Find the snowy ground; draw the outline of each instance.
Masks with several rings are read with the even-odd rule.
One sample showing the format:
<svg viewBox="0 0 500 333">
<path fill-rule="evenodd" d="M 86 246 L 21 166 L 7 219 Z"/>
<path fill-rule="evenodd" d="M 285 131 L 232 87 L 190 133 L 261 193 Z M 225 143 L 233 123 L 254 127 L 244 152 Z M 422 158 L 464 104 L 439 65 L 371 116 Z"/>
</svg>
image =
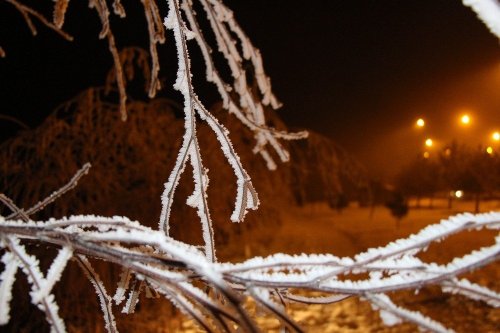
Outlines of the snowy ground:
<svg viewBox="0 0 500 333">
<path fill-rule="evenodd" d="M 398 224 L 385 207 L 376 207 L 371 216 L 370 208 L 348 207 L 340 213 L 331 209 L 325 204 L 315 204 L 300 208 L 282 208 L 283 225 L 277 230 L 268 229 L 254 231 L 255 235 L 247 235 L 245 245 L 246 256 L 264 255 L 275 252 L 298 253 L 309 253 L 328 252 L 340 256 L 351 256 L 370 247 L 381 246 L 393 240 L 407 236 L 428 225 L 454 214 L 472 210 L 474 206 L 473 202 L 455 202 L 452 210 L 446 209 L 446 202 L 435 201 L 433 209 L 424 208 L 410 210 L 409 214 Z M 433 288 L 427 288 L 420 291 L 418 295 L 408 292 L 403 292 L 391 295 L 397 303 L 413 310 L 419 310 L 458 332 L 500 332 L 500 309 L 493 309 L 481 303 L 468 300 L 462 297 L 443 294 Z M 352 298 L 336 304 L 327 306 L 312 306 L 292 305 L 288 310 L 307 332 L 411 332 L 418 331 L 415 326 L 408 324 L 399 325 L 391 328 L 384 327 L 376 312 L 371 311 L 370 305 L 356 298 Z M 483 231 L 460 234 L 436 246 L 432 246 L 421 258 L 430 261 L 443 262 L 455 256 L 464 254 L 475 248 L 493 243 L 494 233 Z M 496 290 L 500 290 L 500 264 L 498 262 L 471 274 L 467 278 Z M 279 322 L 263 315 L 258 320 L 264 331 L 279 331 Z M 189 320 L 180 320 L 175 331 L 189 332 L 197 331 Z M 481 204 L 481 211 L 500 210 L 500 202 L 494 201 Z"/>
</svg>

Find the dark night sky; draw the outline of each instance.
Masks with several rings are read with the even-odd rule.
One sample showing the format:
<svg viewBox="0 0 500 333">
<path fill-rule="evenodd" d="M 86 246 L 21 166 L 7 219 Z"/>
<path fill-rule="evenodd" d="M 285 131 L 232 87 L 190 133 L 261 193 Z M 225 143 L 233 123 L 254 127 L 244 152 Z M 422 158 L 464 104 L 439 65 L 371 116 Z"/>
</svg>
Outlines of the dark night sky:
<svg viewBox="0 0 500 333">
<path fill-rule="evenodd" d="M 422 138 L 411 126 L 417 117 L 424 116 L 429 122 L 428 134 L 439 141 L 445 142 L 462 135 L 453 123 L 460 109 L 467 108 L 473 113 L 478 138 L 500 124 L 500 98 L 495 97 L 500 83 L 500 47 L 497 39 L 476 19 L 475 14 L 456 0 L 353 0 L 347 1 L 331 0 L 300 2 L 280 0 L 225 0 L 226 5 L 234 9 L 236 17 L 263 55 L 265 68 L 272 79 L 274 90 L 285 105 L 280 113 L 290 127 L 314 129 L 334 139 L 357 156 L 374 170 L 374 174 L 387 176 L 409 156 L 414 157 Z M 105 43 L 97 40 L 99 24 L 94 13 L 78 2 L 71 2 L 67 30 L 75 35 L 77 43 L 67 43 L 43 27 L 39 27 L 40 37 L 32 38 L 19 15 L 8 3 L 0 2 L 0 45 L 7 51 L 7 58 L 0 60 L 0 93 L 4 102 L 0 113 L 14 115 L 32 127 L 61 101 L 68 98 L 87 86 L 102 84 L 106 70 L 112 63 Z M 146 30 L 140 18 L 130 15 L 129 28 L 119 20 L 113 20 L 119 39 L 119 46 L 140 43 Z M 173 40 L 169 34 L 166 45 L 160 49 L 164 75 L 170 88 L 172 81 Z M 129 14 L 140 7 L 131 7 L 129 1 L 124 3 Z"/>
</svg>

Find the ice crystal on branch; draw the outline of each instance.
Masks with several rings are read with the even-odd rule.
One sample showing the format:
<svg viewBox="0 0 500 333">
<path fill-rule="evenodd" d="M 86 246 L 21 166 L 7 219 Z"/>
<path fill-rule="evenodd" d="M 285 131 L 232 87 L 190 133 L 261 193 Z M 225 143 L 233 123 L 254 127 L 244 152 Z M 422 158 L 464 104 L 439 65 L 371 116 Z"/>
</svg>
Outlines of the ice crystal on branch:
<svg viewBox="0 0 500 333">
<path fill-rule="evenodd" d="M 500 3 L 496 0 L 462 0 L 463 4 L 470 7 L 478 16 L 493 34 L 499 38 L 500 38 Z"/>
<path fill-rule="evenodd" d="M 500 230 L 500 213 L 457 215 L 425 228 L 415 234 L 353 256 L 342 258 L 332 255 L 299 255 L 275 254 L 265 258 L 257 257 L 238 263 L 220 263 L 216 261 L 214 237 L 208 204 L 209 170 L 204 166 L 197 131 L 197 118 L 205 122 L 215 134 L 228 164 L 233 168 L 237 187 L 232 222 L 241 222 L 248 210 L 257 208 L 259 202 L 250 178 L 234 149 L 227 130 L 198 98 L 192 83 L 189 44 L 197 43 L 206 65 L 206 78 L 216 86 L 226 109 L 253 131 L 256 142 L 254 152 L 263 156 L 270 170 L 277 167 L 271 154 L 276 153 L 281 161 L 287 161 L 289 156 L 278 140 L 302 139 L 307 133 L 289 133 L 275 130 L 266 125 L 264 111 L 266 107 L 278 108 L 279 104 L 271 89 L 270 80 L 264 72 L 260 53 L 252 44 L 235 20 L 232 12 L 219 0 L 198 0 L 215 36 L 217 50 L 223 55 L 231 72 L 233 83 L 225 83 L 215 65 L 211 50 L 198 23 L 192 0 L 167 0 L 168 14 L 164 21 L 165 27 L 173 33 L 178 59 L 174 88 L 183 95 L 184 129 L 183 140 L 173 169 L 167 181 L 163 195 L 159 230 L 149 228 L 125 217 L 104 217 L 92 215 L 71 216 L 67 218 L 33 221 L 32 216 L 75 187 L 80 178 L 86 175 L 91 165 L 86 164 L 62 187 L 30 208 L 22 208 L 5 195 L 0 194 L 0 202 L 12 212 L 6 217 L 0 215 L 0 249 L 2 253 L 0 279 L 0 325 L 8 323 L 13 295 L 12 291 L 19 268 L 30 283 L 31 302 L 45 313 L 46 319 L 55 333 L 66 331 L 53 291 L 67 266 L 75 260 L 95 289 L 108 332 L 117 332 L 113 308 L 113 300 L 126 313 L 133 313 L 143 291 L 149 296 L 162 295 L 207 331 L 234 332 L 237 328 L 251 333 L 260 330 L 245 305 L 247 298 L 279 320 L 288 331 L 301 332 L 302 328 L 287 313 L 287 303 L 292 302 L 308 304 L 330 304 L 355 296 L 372 304 L 387 325 L 396 325 L 403 321 L 413 322 L 422 329 L 439 332 L 450 332 L 442 324 L 418 312 L 406 309 L 394 303 L 386 294 L 400 290 L 417 290 L 427 285 L 437 285 L 445 292 L 457 294 L 498 308 L 500 303 L 499 293 L 457 276 L 498 260 L 500 253 L 500 235 L 490 246 L 477 249 L 443 264 L 424 261 L 416 255 L 432 244 L 460 232 L 482 229 Z M 169 236 L 169 218 L 176 187 L 188 163 L 192 169 L 194 188 L 186 203 L 196 209 L 202 225 L 204 244 L 203 251 L 192 245 L 177 241 Z M 151 98 L 160 88 L 158 73 L 160 69 L 156 46 L 165 41 L 165 34 L 156 1 L 142 0 L 150 38 L 151 74 L 149 78 L 149 94 Z M 124 73 L 110 25 L 108 4 L 106 0 L 90 0 L 89 5 L 97 11 L 102 25 L 100 38 L 106 38 L 114 60 L 116 81 L 119 89 L 121 118 L 126 118 L 126 97 Z M 72 38 L 62 30 L 70 0 L 55 0 L 52 23 L 36 11 L 13 0 L 6 0 L 22 14 L 33 35 L 37 32 L 31 19 L 35 18 L 67 39 Z M 88 258 L 95 258 L 119 266 L 122 272 L 113 299 Z M 463 1 L 471 6 L 496 35 L 500 19 L 497 1 Z M 57 252 L 45 274 L 36 255 L 29 253 L 26 245 L 30 242 L 54 248 Z M 243 60 L 252 62 L 257 89 L 249 86 Z M 125 17 L 125 8 L 119 0 L 114 0 L 112 9 L 117 16 Z M 6 55 L 0 47 L 0 58 Z M 311 291 L 322 294 L 312 296 Z"/>
</svg>

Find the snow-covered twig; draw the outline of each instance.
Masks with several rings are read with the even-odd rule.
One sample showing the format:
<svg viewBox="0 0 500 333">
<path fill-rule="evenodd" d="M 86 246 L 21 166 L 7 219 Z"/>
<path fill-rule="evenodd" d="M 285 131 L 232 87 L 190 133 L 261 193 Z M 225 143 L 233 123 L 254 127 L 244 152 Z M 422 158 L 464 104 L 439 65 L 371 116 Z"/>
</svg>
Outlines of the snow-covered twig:
<svg viewBox="0 0 500 333">
<path fill-rule="evenodd" d="M 165 32 L 156 2 L 153 0 L 141 0 L 143 5 L 148 27 L 148 31 L 150 42 L 150 52 L 152 64 L 149 87 L 149 97 L 153 98 L 161 88 L 161 85 L 158 76 L 160 68 L 157 49 L 157 44 L 163 44 L 165 41 Z"/>
<path fill-rule="evenodd" d="M 496 0 L 462 0 L 464 5 L 470 7 L 476 13 L 479 18 L 488 28 L 496 37 L 500 38 L 500 3 Z"/>
<path fill-rule="evenodd" d="M 217 48 L 227 61 L 233 81 L 229 86 L 220 75 L 194 13 L 192 0 L 168 0 L 168 15 L 165 21 L 165 27 L 173 32 L 178 58 L 178 69 L 174 88 L 181 92 L 184 100 L 184 137 L 175 165 L 167 181 L 163 195 L 159 230 L 152 229 L 123 217 L 77 216 L 56 220 L 34 221 L 31 216 L 74 187 L 90 166 L 86 165 L 64 186 L 28 210 L 21 209 L 5 195 L 0 194 L 0 201 L 13 212 L 6 218 L 0 216 L 0 249 L 3 253 L 0 277 L 0 324 L 8 323 L 13 286 L 18 268 L 22 269 L 31 285 L 31 301 L 44 311 L 53 331 L 66 331 L 52 292 L 71 257 L 76 259 L 92 282 L 100 300 L 108 331 L 116 331 L 112 300 L 87 258 L 91 257 L 117 265 L 122 269 L 122 275 L 113 299 L 118 306 L 128 296 L 123 311 L 130 314 L 140 299 L 140 291 L 147 287 L 164 296 L 207 331 L 234 331 L 236 327 L 248 332 L 258 332 L 257 325 L 244 306 L 248 297 L 265 308 L 292 330 L 302 330 L 286 313 L 286 300 L 314 304 L 334 303 L 355 295 L 371 302 L 380 312 L 382 319 L 389 325 L 405 320 L 415 323 L 424 329 L 440 332 L 449 332 L 444 326 L 416 312 L 404 309 L 393 303 L 385 293 L 400 290 L 419 289 L 428 285 L 440 285 L 445 292 L 458 293 L 474 300 L 481 300 L 494 307 L 500 304 L 498 292 L 456 277 L 496 261 L 500 256 L 500 236 L 496 237 L 493 245 L 479 249 L 440 265 L 420 259 L 415 255 L 432 244 L 462 231 L 485 228 L 500 230 L 500 213 L 458 215 L 425 228 L 416 234 L 359 254 L 351 258 L 340 258 L 333 255 L 294 255 L 277 254 L 264 258 L 253 258 L 241 263 L 218 263 L 215 254 L 214 235 L 208 205 L 208 170 L 204 167 L 197 132 L 197 117 L 206 122 L 216 135 L 225 157 L 234 170 L 237 186 L 236 205 L 230 220 L 235 222 L 242 221 L 247 210 L 256 208 L 258 204 L 256 192 L 231 143 L 227 129 L 212 115 L 198 98 L 193 85 L 188 43 L 193 37 L 200 48 L 206 65 L 207 80 L 215 84 L 227 110 L 254 132 L 256 143 L 253 153 L 259 153 L 266 161 L 269 169 L 274 169 L 276 164 L 267 148 L 271 146 L 282 162 L 289 159 L 288 153 L 278 140 L 304 138 L 307 133 L 289 133 L 269 128 L 265 122 L 264 111 L 266 107 L 278 108 L 279 104 L 271 89 L 270 80 L 264 72 L 260 53 L 250 42 L 228 8 L 219 0 L 198 0 L 215 36 Z M 169 217 L 175 190 L 188 161 L 193 169 L 194 190 L 186 203 L 197 209 L 203 228 L 204 250 L 169 238 Z M 102 23 L 101 38 L 106 38 L 115 64 L 122 119 L 126 118 L 125 80 L 114 37 L 110 29 L 108 3 L 104 0 L 90 0 L 90 6 L 96 9 Z M 159 62 L 155 45 L 164 41 L 164 32 L 155 0 L 142 0 L 148 25 L 152 61 L 150 97 L 159 89 Z M 63 25 L 69 0 L 56 0 L 54 10 L 54 24 L 15 0 L 7 0 L 22 13 L 29 27 L 37 34 L 29 15 L 39 18 L 46 25 L 68 38 L 60 29 Z M 471 6 L 496 35 L 499 26 L 498 3 L 492 0 L 478 1 L 464 0 L 465 4 Z M 58 252 L 44 277 L 37 257 L 26 252 L 25 241 L 56 248 Z M 253 63 L 256 88 L 247 83 L 248 74 L 244 69 L 243 60 Z M 113 11 L 122 18 L 126 14 L 120 0 L 114 0 Z M 346 279 L 347 274 L 355 275 L 367 272 L 367 277 L 360 279 Z M 308 296 L 311 291 L 320 292 L 323 296 Z M 0 57 L 5 54 L 0 47 Z"/>
<path fill-rule="evenodd" d="M 367 299 L 374 305 L 380 309 L 380 315 L 382 319 L 387 325 L 391 326 L 398 323 L 402 320 L 412 322 L 419 326 L 421 328 L 432 332 L 445 333 L 454 332 L 446 328 L 441 324 L 423 315 L 419 312 L 407 310 L 394 304 L 386 294 L 366 294 L 365 297 Z"/>
<path fill-rule="evenodd" d="M 82 269 L 87 277 L 91 282 L 98 296 L 103 314 L 105 325 L 106 330 L 110 333 L 118 332 L 116 326 L 116 322 L 113 314 L 112 307 L 112 299 L 108 294 L 104 285 L 101 280 L 99 276 L 95 271 L 86 257 L 82 255 L 75 256 L 75 258 L 79 265 Z"/>
<path fill-rule="evenodd" d="M 195 316 L 202 326 L 218 321 L 218 327 L 228 320 L 253 330 L 254 325 L 242 307 L 242 293 L 248 292 L 251 297 L 277 315 L 292 329 L 296 329 L 283 311 L 269 297 L 278 289 L 283 298 L 298 302 L 323 304 L 339 301 L 349 296 L 360 296 L 366 298 L 380 306 L 381 298 L 369 298 L 368 296 L 399 290 L 417 289 L 434 284 L 443 286 L 446 291 L 458 292 L 472 299 L 483 300 L 493 306 L 497 306 L 498 294 L 486 288 L 454 279 L 459 275 L 497 260 L 500 255 L 500 236 L 494 245 L 480 249 L 441 265 L 424 262 L 414 256 L 417 251 L 427 246 L 430 241 L 445 238 L 455 231 L 474 230 L 480 228 L 499 229 L 500 213 L 476 215 L 463 214 L 443 221 L 422 232 L 378 249 L 374 249 L 351 258 L 340 258 L 330 255 L 306 255 L 294 256 L 279 254 L 264 258 L 254 258 L 238 264 L 212 262 L 194 246 L 190 246 L 167 237 L 162 231 L 150 229 L 124 218 L 107 218 L 92 216 L 80 216 L 64 219 L 65 223 L 57 220 L 33 222 L 0 221 L 0 234 L 9 237 L 36 239 L 47 244 L 58 246 L 65 245 L 71 247 L 75 253 L 87 255 L 117 264 L 137 276 L 178 305 L 187 313 Z M 195 285 L 200 282 L 212 288 L 226 299 L 225 303 L 215 297 L 208 297 Z M 364 272 L 384 272 L 386 276 L 371 274 L 364 280 L 339 279 L 345 273 L 358 274 Z M 296 290 L 313 290 L 327 294 L 322 297 L 295 296 Z M 406 319 L 415 320 L 407 312 L 392 309 Z M 127 287 L 124 281 L 119 288 L 122 295 Z M 144 260 L 151 252 L 157 254 L 150 260 Z M 200 321 L 206 314 L 213 319 Z M 294 293 L 288 294 L 293 289 Z"/>
<path fill-rule="evenodd" d="M 5 219 L 12 220 L 21 217 L 20 214 L 25 214 L 26 216 L 30 216 L 43 209 L 48 205 L 52 203 L 67 192 L 73 189 L 77 186 L 78 182 L 83 176 L 87 174 L 91 166 L 91 163 L 85 163 L 81 169 L 77 171 L 73 177 L 64 185 L 44 199 L 33 206 L 24 213 L 20 211 L 14 212 Z"/>
<path fill-rule="evenodd" d="M 35 10 L 27 6 L 22 4 L 15 0 L 4 0 L 11 4 L 22 14 L 25 21 L 34 36 L 38 35 L 37 34 L 37 30 L 31 19 L 30 15 L 36 18 L 46 26 L 54 31 L 67 40 L 72 42 L 73 37 L 61 29 L 61 27 L 52 23 L 48 20 L 41 14 Z"/>
<path fill-rule="evenodd" d="M 124 76 L 123 69 L 118 52 L 115 39 L 110 27 L 109 16 L 109 10 L 105 0 L 89 0 L 89 7 L 95 9 L 99 16 L 102 26 L 99 36 L 100 39 L 108 38 L 108 48 L 113 58 L 114 65 L 117 84 L 120 98 L 119 101 L 121 117 L 124 122 L 127 118 L 127 114 L 126 103 L 127 99 L 126 86 L 126 82 Z"/>
<path fill-rule="evenodd" d="M 452 280 L 444 281 L 441 285 L 444 292 L 455 294 L 461 294 L 465 296 L 474 300 L 479 300 L 484 302 L 493 307 L 498 308 L 500 307 L 500 294 L 496 292 L 484 287 L 471 282 L 465 279 L 458 280 L 453 278 Z"/>
</svg>

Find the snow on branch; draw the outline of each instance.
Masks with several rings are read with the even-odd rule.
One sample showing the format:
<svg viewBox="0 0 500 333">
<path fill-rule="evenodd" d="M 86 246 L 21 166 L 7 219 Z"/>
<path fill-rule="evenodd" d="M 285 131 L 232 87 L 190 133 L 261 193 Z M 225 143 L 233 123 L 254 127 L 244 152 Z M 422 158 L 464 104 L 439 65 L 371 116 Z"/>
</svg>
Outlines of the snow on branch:
<svg viewBox="0 0 500 333">
<path fill-rule="evenodd" d="M 33 36 L 36 36 L 38 32 L 31 18 L 34 17 L 39 20 L 42 24 L 51 29 L 67 40 L 72 42 L 73 37 L 61 29 L 62 28 L 63 14 L 63 9 L 56 10 L 59 14 L 54 17 L 55 21 L 55 24 L 51 22 L 41 14 L 37 11 L 15 0 L 4 0 L 13 5 L 22 15 L 26 23 L 31 31 Z M 55 6 L 58 6 L 57 2 Z"/>
<path fill-rule="evenodd" d="M 75 258 L 87 277 L 91 282 L 95 289 L 99 299 L 105 322 L 105 327 L 108 332 L 118 332 L 116 325 L 115 319 L 112 310 L 112 306 L 111 297 L 107 294 L 106 289 L 99 276 L 95 271 L 86 257 L 82 255 L 75 256 Z"/>
<path fill-rule="evenodd" d="M 325 304 L 339 302 L 350 297 L 359 297 L 371 303 L 388 325 L 409 321 L 426 330 L 449 332 L 443 325 L 417 312 L 405 309 L 392 302 L 387 293 L 400 290 L 417 290 L 428 285 L 438 285 L 445 292 L 456 293 L 495 307 L 500 305 L 498 292 L 462 279 L 457 276 L 496 261 L 500 256 L 500 235 L 491 246 L 478 249 L 444 264 L 426 262 L 415 256 L 430 245 L 459 232 L 481 229 L 500 230 L 500 213 L 457 215 L 425 228 L 413 235 L 350 257 L 341 258 L 330 254 L 298 255 L 275 254 L 264 258 L 256 257 L 237 264 L 217 262 L 207 194 L 209 170 L 203 164 L 197 132 L 197 117 L 208 124 L 216 136 L 227 161 L 234 171 L 237 187 L 234 210 L 230 220 L 234 222 L 242 221 L 248 209 L 257 209 L 259 202 L 250 178 L 234 149 L 227 130 L 197 97 L 193 83 L 188 44 L 191 39 L 199 46 L 205 62 L 207 80 L 215 84 L 226 109 L 254 132 L 256 143 L 254 151 L 262 156 L 271 170 L 277 166 L 268 149 L 269 145 L 283 162 L 290 158 L 279 141 L 306 137 L 306 132 L 288 133 L 267 127 L 264 114 L 265 107 L 277 108 L 280 104 L 271 89 L 270 80 L 264 72 L 260 52 L 253 46 L 236 21 L 232 12 L 219 0 L 198 0 L 215 36 L 218 50 L 226 60 L 233 82 L 226 84 L 216 68 L 211 49 L 204 37 L 193 8 L 193 0 L 168 0 L 168 13 L 163 25 L 173 33 L 178 59 L 178 69 L 174 88 L 182 94 L 184 102 L 184 136 L 174 167 L 165 185 L 159 230 L 151 229 L 125 217 L 105 217 L 86 215 L 40 221 L 32 220 L 33 215 L 76 186 L 79 179 L 87 173 L 90 165 L 85 164 L 66 185 L 28 209 L 20 208 L 4 194 L 0 194 L 0 202 L 13 212 L 6 217 L 0 215 L 0 249 L 2 253 L 0 279 L 0 326 L 9 322 L 13 287 L 19 268 L 26 275 L 31 287 L 31 302 L 44 312 L 53 332 L 62 332 L 66 329 L 52 291 L 72 258 L 79 264 L 94 287 L 98 296 L 108 332 L 117 332 L 112 308 L 125 302 L 123 312 L 131 314 L 141 298 L 141 292 L 163 296 L 207 331 L 233 332 L 236 328 L 249 332 L 260 330 L 245 306 L 249 298 L 283 323 L 288 331 L 302 332 L 302 328 L 287 314 L 286 307 L 288 301 L 310 304 Z M 175 190 L 188 162 L 192 169 L 194 188 L 186 203 L 196 209 L 203 228 L 204 251 L 169 237 L 169 220 Z M 156 46 L 166 40 L 155 0 L 142 0 L 148 26 L 152 64 L 149 95 L 153 96 L 160 87 L 158 78 L 159 64 Z M 126 118 L 126 93 L 122 67 L 109 21 L 110 12 L 106 0 L 90 0 L 89 4 L 99 15 L 102 27 L 100 38 L 106 38 L 115 63 L 122 118 Z M 23 15 L 28 26 L 37 34 L 30 17 L 35 17 L 47 26 L 68 38 L 62 30 L 69 0 L 55 0 L 53 24 L 37 12 L 13 0 L 7 0 Z M 123 271 L 112 299 L 88 258 L 94 258 L 119 266 Z M 500 18 L 497 1 L 464 1 L 465 5 L 471 6 L 497 36 Z M 57 253 L 45 275 L 42 271 L 39 259 L 25 249 L 28 241 L 56 249 Z M 125 18 L 125 10 L 120 1 L 114 0 L 113 11 L 117 15 Z M 250 61 L 253 65 L 253 74 L 245 71 L 242 61 Z M 254 78 L 257 88 L 252 87 L 247 81 Z M 310 291 L 319 292 L 322 296 L 310 296 Z M 350 280 L 349 274 L 363 276 Z M 0 56 L 6 55 L 0 47 Z"/>
<path fill-rule="evenodd" d="M 493 307 L 498 308 L 500 307 L 500 294 L 496 292 L 471 282 L 465 279 L 458 280 L 454 279 L 452 280 L 446 281 L 441 284 L 444 292 L 456 294 L 461 294 L 472 299 L 482 301 Z"/>
<path fill-rule="evenodd" d="M 375 307 L 380 309 L 380 316 L 386 325 L 391 326 L 399 323 L 403 320 L 415 323 L 422 329 L 434 332 L 445 333 L 454 332 L 446 328 L 439 323 L 425 316 L 418 312 L 408 310 L 398 306 L 392 302 L 388 296 L 384 294 L 366 294 L 365 296 Z"/>
<path fill-rule="evenodd" d="M 231 85 L 224 82 L 213 61 L 211 48 L 206 42 L 195 14 L 191 0 L 168 0 L 169 11 L 164 23 L 167 29 L 173 31 L 178 58 L 178 70 L 174 88 L 182 93 L 184 100 L 185 131 L 182 144 L 174 167 L 167 181 L 162 197 L 162 209 L 159 226 L 168 236 L 170 228 L 169 221 L 176 188 L 188 162 L 193 169 L 194 191 L 187 201 L 188 205 L 196 208 L 202 225 L 205 253 L 212 261 L 216 261 L 213 230 L 207 199 L 207 190 L 209 181 L 208 170 L 203 165 L 196 127 L 196 116 L 207 123 L 216 135 L 223 153 L 234 172 L 236 178 L 237 190 L 234 209 L 230 220 L 234 222 L 242 222 L 248 210 L 258 208 L 259 201 L 250 177 L 242 165 L 229 138 L 229 132 L 207 109 L 196 95 L 192 80 L 192 75 L 189 54 L 188 41 L 194 39 L 200 48 L 205 62 L 207 80 L 215 84 L 223 101 L 224 107 L 236 115 L 239 120 L 254 132 L 257 144 L 253 152 L 262 154 L 270 170 L 277 166 L 265 147 L 269 143 L 283 162 L 289 160 L 288 153 L 277 140 L 303 139 L 307 134 L 303 132 L 297 133 L 288 133 L 270 128 L 265 125 L 264 106 L 269 104 L 275 107 L 280 106 L 270 89 L 270 81 L 264 73 L 258 50 L 253 47 L 234 20 L 229 10 L 218 1 L 209 1 L 200 0 L 216 38 L 218 49 L 226 59 L 234 80 Z M 243 69 L 242 59 L 252 59 L 260 92 L 256 94 L 247 83 L 247 75 Z M 241 56 L 227 26 L 227 25 L 239 36 L 245 55 Z M 237 103 L 231 95 L 230 91 L 235 91 L 240 98 Z"/>
<path fill-rule="evenodd" d="M 166 42 L 165 28 L 172 31 L 178 56 L 178 71 L 174 88 L 182 93 L 184 99 L 185 131 L 176 163 L 165 185 L 165 190 L 162 196 L 162 209 L 159 226 L 168 236 L 170 213 L 176 188 L 188 162 L 193 170 L 194 191 L 186 203 L 196 209 L 202 226 L 205 252 L 212 260 L 216 261 L 212 224 L 207 197 L 208 179 L 208 169 L 204 167 L 196 129 L 196 117 L 200 118 L 208 124 L 215 134 L 229 165 L 233 168 L 237 187 L 234 209 L 230 218 L 232 222 L 241 222 L 249 210 L 257 209 L 259 202 L 257 194 L 250 177 L 242 165 L 229 137 L 229 132 L 208 110 L 196 95 L 192 80 L 188 41 L 193 39 L 201 50 L 206 67 L 206 80 L 215 84 L 225 107 L 228 112 L 233 114 L 254 133 L 256 143 L 253 152 L 262 156 L 270 170 L 276 169 L 277 165 L 268 147 L 272 148 L 280 160 L 284 162 L 289 161 L 289 154 L 279 141 L 306 138 L 307 132 L 290 133 L 267 126 L 264 112 L 267 107 L 278 108 L 280 104 L 272 91 L 270 80 L 264 70 L 262 58 L 258 49 L 254 47 L 234 18 L 233 12 L 220 1 L 198 0 L 216 38 L 216 47 L 227 62 L 233 81 L 227 84 L 221 76 L 212 55 L 212 48 L 204 37 L 194 9 L 192 0 L 183 0 L 167 1 L 169 11 L 164 23 L 162 23 L 158 2 L 154 0 L 141 0 L 147 24 L 151 62 L 151 72 L 149 76 L 149 96 L 153 97 L 161 87 L 159 78 L 160 66 L 157 45 Z M 119 0 L 114 0 L 111 12 L 107 0 L 89 0 L 89 7 L 97 12 L 101 23 L 99 38 L 107 40 L 114 65 L 114 75 L 118 89 L 120 111 L 122 120 L 127 120 L 127 95 L 123 59 L 120 59 L 116 40 L 111 28 L 111 17 L 112 12 L 121 18 L 126 18 L 125 8 Z M 35 17 L 70 40 L 62 30 L 70 4 L 70 0 L 58 0 L 54 2 L 52 22 L 33 9 L 14 0 L 5 0 L 17 8 L 25 18 L 26 22 L 35 35 L 36 31 L 30 17 Z M 251 73 L 245 69 L 243 61 L 249 61 L 253 67 Z M 255 88 L 246 81 L 255 81 Z M 5 56 L 2 48 L 0 55 Z"/>
<path fill-rule="evenodd" d="M 471 8 L 477 15 L 482 22 L 487 26 L 491 33 L 500 38 L 500 3 L 496 0 L 462 0 L 463 4 Z"/>
<path fill-rule="evenodd" d="M 399 290 L 419 289 L 427 285 L 439 285 L 447 292 L 459 293 L 471 299 L 484 301 L 491 306 L 499 307 L 498 293 L 465 280 L 457 280 L 456 276 L 498 260 L 500 253 L 500 237 L 496 237 L 494 245 L 476 250 L 462 257 L 441 265 L 424 262 L 414 255 L 430 244 L 458 232 L 486 228 L 497 230 L 500 226 L 500 212 L 477 215 L 462 214 L 443 221 L 409 237 L 349 258 L 341 258 L 331 255 L 292 255 L 278 254 L 265 258 L 255 258 L 236 264 L 214 262 L 195 247 L 171 239 L 161 231 L 148 228 L 127 219 L 118 217 L 76 216 L 59 220 L 35 221 L 0 220 L 0 232 L 6 252 L 2 260 L 6 264 L 1 276 L 0 294 L 5 295 L 1 302 L 8 304 L 9 299 L 7 290 L 12 283 L 12 273 L 20 265 L 37 285 L 32 294 L 34 303 L 45 296 L 48 304 L 43 308 L 49 312 L 50 322 L 56 322 L 57 314 L 50 309 L 57 308 L 47 296 L 53 286 L 53 267 L 59 271 L 72 253 L 98 258 L 121 266 L 125 272 L 117 289 L 115 301 L 121 300 L 128 290 L 132 294 L 135 284 L 128 281 L 144 282 L 151 288 L 171 301 L 208 331 L 224 331 L 228 321 L 254 332 L 257 327 L 243 307 L 246 297 L 251 298 L 281 320 L 292 331 L 300 331 L 300 327 L 287 315 L 280 302 L 293 301 L 322 304 L 341 301 L 350 296 L 360 296 L 382 311 L 381 316 L 388 321 L 399 319 L 413 322 L 425 329 L 448 332 L 443 326 L 419 313 L 406 310 L 392 303 L 384 293 Z M 45 244 L 62 247 L 45 279 L 38 268 L 39 263 L 35 258 L 26 254 L 21 242 L 24 239 L 37 239 Z M 104 292 L 100 296 L 106 316 L 112 318 L 111 298 Z M 330 296 L 320 297 L 307 297 L 297 294 L 297 290 L 314 290 Z M 369 271 L 369 277 L 364 280 L 341 279 L 346 273 L 358 274 Z M 215 291 L 220 297 L 210 297 L 199 288 L 200 282 Z M 3 322 L 9 318 L 2 314 Z M 139 298 L 135 297 L 132 302 L 138 302 Z"/>
</svg>

